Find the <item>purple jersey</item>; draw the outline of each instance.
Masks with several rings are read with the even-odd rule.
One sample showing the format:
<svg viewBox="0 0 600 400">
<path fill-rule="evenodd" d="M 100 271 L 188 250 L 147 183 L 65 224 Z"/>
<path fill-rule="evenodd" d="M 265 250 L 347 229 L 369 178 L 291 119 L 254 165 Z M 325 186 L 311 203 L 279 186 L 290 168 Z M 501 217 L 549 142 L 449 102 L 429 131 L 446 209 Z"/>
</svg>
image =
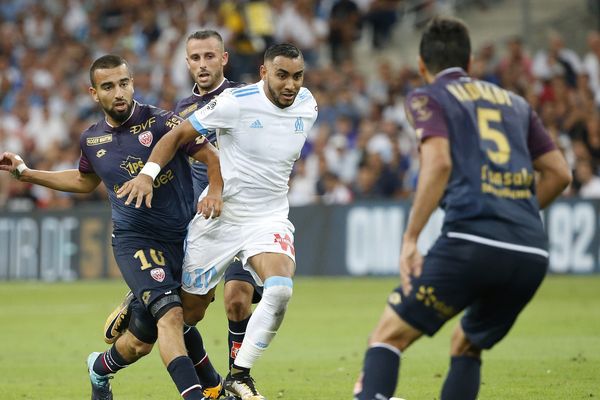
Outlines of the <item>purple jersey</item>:
<svg viewBox="0 0 600 400">
<path fill-rule="evenodd" d="M 244 83 L 231 82 L 225 79 L 219 87 L 212 91 L 203 95 L 200 94 L 196 83 L 192 90 L 192 95 L 181 100 L 177 104 L 174 112 L 183 119 L 187 119 L 194 111 L 203 107 L 211 100 L 228 88 L 233 88 L 245 85 Z M 194 197 L 196 201 L 208 184 L 207 169 L 205 164 L 192 160 L 192 176 L 194 192 Z M 204 135 L 213 145 L 217 146 L 216 139 L 216 131 L 211 129 Z"/>
<path fill-rule="evenodd" d="M 537 116 L 524 99 L 493 84 L 469 78 L 461 68 L 452 68 L 441 72 L 432 84 L 412 91 L 406 101 L 406 110 L 420 140 L 424 141 L 431 137 L 439 136 L 448 138 L 453 167 L 441 204 L 446 213 L 443 230 L 472 234 L 488 238 L 543 248 L 547 247 L 535 192 L 535 182 L 532 160 L 556 148 Z"/>
<path fill-rule="evenodd" d="M 182 146 L 171 161 L 163 167 L 153 184 L 154 190 L 151 210 L 144 205 L 137 210 L 133 205 L 125 206 L 125 198 L 119 200 L 115 194 L 122 184 L 138 175 L 159 139 L 180 123 L 181 119 L 172 112 L 134 102 L 132 116 L 118 127 L 112 127 L 104 119 L 87 129 L 80 138 L 81 154 L 78 170 L 83 173 L 94 173 L 100 177 L 107 189 L 112 209 L 112 216 L 115 236 L 124 236 L 147 237 L 172 242 L 180 241 L 185 238 L 187 226 L 194 214 L 193 194 L 188 157 L 198 152 L 207 142 L 204 137 L 199 136 L 197 140 Z"/>
</svg>

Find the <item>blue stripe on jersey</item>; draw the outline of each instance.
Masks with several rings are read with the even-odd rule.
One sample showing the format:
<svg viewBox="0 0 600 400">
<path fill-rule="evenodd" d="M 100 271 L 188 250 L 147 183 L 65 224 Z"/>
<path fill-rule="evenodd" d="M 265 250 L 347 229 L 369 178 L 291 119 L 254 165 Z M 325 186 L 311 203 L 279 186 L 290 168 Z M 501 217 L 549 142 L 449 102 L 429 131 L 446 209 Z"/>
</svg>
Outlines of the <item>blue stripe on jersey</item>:
<svg viewBox="0 0 600 400">
<path fill-rule="evenodd" d="M 257 94 L 260 92 L 257 90 L 255 91 L 242 93 L 240 94 L 234 94 L 234 97 L 243 97 L 251 95 Z"/>
<path fill-rule="evenodd" d="M 189 118 L 188 116 L 188 120 L 192 125 L 196 131 L 203 134 L 207 132 L 207 130 L 198 120 L 195 115 L 196 114 L 192 114 Z"/>
<path fill-rule="evenodd" d="M 254 85 L 251 85 L 239 88 L 233 89 L 232 92 L 234 94 L 245 92 L 253 90 L 258 90 L 258 88 L 256 84 L 252 84 Z"/>
</svg>

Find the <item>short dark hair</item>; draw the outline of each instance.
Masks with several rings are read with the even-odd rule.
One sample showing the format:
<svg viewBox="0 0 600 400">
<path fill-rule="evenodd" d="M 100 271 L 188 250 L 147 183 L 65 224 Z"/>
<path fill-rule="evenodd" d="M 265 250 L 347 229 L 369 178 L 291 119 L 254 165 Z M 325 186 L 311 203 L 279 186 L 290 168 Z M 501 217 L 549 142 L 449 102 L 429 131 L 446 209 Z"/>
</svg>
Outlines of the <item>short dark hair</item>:
<svg viewBox="0 0 600 400">
<path fill-rule="evenodd" d="M 102 56 L 94 61 L 90 69 L 90 80 L 92 87 L 95 87 L 94 74 L 97 69 L 106 69 L 115 68 L 121 65 L 126 65 L 129 71 L 129 66 L 125 59 L 120 56 L 112 54 Z"/>
<path fill-rule="evenodd" d="M 471 46 L 468 28 L 463 22 L 455 18 L 447 17 L 434 17 L 427 25 L 421 39 L 420 46 L 420 55 L 428 71 L 434 74 L 450 67 L 460 67 L 467 70 L 471 54 Z"/>
<path fill-rule="evenodd" d="M 222 37 L 217 31 L 213 30 L 200 30 L 192 33 L 188 36 L 186 42 L 190 41 L 191 40 L 204 40 L 210 38 L 216 38 L 219 42 L 223 43 L 223 39 Z"/>
<path fill-rule="evenodd" d="M 300 49 L 293 45 L 288 43 L 282 43 L 280 44 L 275 44 L 271 46 L 265 51 L 264 58 L 264 62 L 269 61 L 273 61 L 275 57 L 280 56 L 293 59 L 300 57 L 303 59 L 303 55 Z"/>
</svg>

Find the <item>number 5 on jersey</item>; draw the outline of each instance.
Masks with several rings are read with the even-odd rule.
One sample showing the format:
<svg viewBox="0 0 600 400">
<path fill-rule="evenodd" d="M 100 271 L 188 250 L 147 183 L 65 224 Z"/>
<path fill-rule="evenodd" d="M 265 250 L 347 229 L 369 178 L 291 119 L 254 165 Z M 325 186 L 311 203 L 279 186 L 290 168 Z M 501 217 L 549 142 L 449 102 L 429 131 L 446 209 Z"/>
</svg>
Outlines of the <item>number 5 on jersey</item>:
<svg viewBox="0 0 600 400">
<path fill-rule="evenodd" d="M 477 108 L 477 115 L 479 132 L 482 139 L 490 141 L 495 144 L 496 150 L 488 149 L 486 150 L 488 158 L 495 164 L 504 164 L 509 161 L 511 152 L 509 143 L 504 133 L 489 126 L 491 122 L 500 123 L 502 119 L 500 110 L 488 108 Z"/>
</svg>

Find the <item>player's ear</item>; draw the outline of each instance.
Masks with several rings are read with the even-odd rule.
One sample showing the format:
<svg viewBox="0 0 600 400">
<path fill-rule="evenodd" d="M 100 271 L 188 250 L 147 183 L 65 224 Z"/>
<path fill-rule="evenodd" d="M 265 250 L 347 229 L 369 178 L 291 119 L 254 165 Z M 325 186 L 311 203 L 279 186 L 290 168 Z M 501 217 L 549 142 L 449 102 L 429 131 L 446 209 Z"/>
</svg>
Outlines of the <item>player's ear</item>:
<svg viewBox="0 0 600 400">
<path fill-rule="evenodd" d="M 266 78 L 267 74 L 267 69 L 265 65 L 264 64 L 260 66 L 260 76 L 261 80 L 264 80 Z"/>
<path fill-rule="evenodd" d="M 423 60 L 421 56 L 418 56 L 418 70 L 421 77 L 425 80 L 427 75 L 427 69 Z"/>
<path fill-rule="evenodd" d="M 223 66 L 227 65 L 229 56 L 228 52 L 223 52 L 222 59 L 222 66 Z"/>
<path fill-rule="evenodd" d="M 96 89 L 93 87 L 89 87 L 88 90 L 90 94 L 95 102 L 99 102 L 99 100 Z"/>
</svg>

